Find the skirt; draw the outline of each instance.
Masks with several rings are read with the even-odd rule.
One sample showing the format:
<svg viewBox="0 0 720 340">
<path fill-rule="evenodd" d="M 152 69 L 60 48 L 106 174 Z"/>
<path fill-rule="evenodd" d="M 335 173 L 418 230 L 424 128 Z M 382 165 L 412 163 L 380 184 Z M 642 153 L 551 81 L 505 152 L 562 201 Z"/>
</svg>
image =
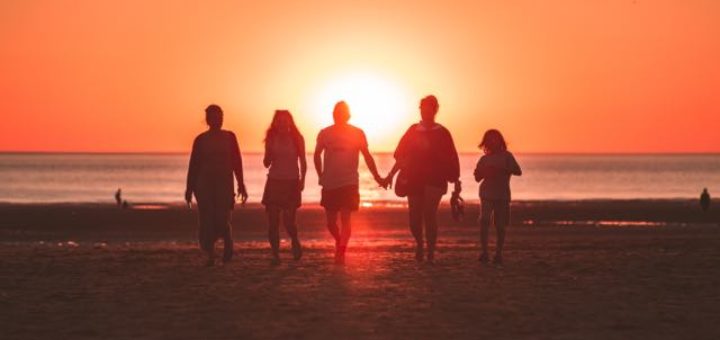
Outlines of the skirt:
<svg viewBox="0 0 720 340">
<path fill-rule="evenodd" d="M 299 179 L 285 180 L 268 178 L 265 187 L 261 203 L 267 207 L 271 206 L 283 209 L 298 209 L 301 205 L 301 192 L 299 188 Z"/>
</svg>

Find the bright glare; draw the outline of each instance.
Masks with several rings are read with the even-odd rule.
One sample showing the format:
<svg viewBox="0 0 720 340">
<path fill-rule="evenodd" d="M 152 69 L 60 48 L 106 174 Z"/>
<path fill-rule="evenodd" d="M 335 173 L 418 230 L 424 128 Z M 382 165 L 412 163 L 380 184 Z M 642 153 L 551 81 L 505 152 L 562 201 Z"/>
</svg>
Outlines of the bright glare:
<svg viewBox="0 0 720 340">
<path fill-rule="evenodd" d="M 404 89 L 391 80 L 369 73 L 357 73 L 339 77 L 328 82 L 322 86 L 311 106 L 318 123 L 324 127 L 333 123 L 332 111 L 336 102 L 343 100 L 347 102 L 351 111 L 350 123 L 363 129 L 371 146 L 389 148 L 394 147 L 389 144 L 397 141 L 410 123 L 413 111 L 413 100 Z"/>
</svg>

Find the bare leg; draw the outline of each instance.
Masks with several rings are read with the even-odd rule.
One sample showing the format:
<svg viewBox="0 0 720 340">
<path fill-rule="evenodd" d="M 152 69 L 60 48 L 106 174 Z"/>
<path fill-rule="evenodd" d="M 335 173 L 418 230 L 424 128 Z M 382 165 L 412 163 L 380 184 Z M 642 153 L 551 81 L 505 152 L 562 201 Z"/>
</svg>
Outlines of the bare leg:
<svg viewBox="0 0 720 340">
<path fill-rule="evenodd" d="M 223 262 L 226 263 L 232 260 L 234 249 L 234 243 L 232 237 L 232 227 L 231 222 L 232 210 L 227 210 L 220 216 L 224 226 L 224 232 L 222 236 L 224 244 L 223 255 Z"/>
<path fill-rule="evenodd" d="M 425 228 L 425 232 L 428 252 L 427 257 L 428 261 L 433 261 L 436 247 L 438 227 L 437 214 L 439 203 L 442 197 L 442 193 L 439 189 L 435 191 L 435 188 L 426 188 L 423 210 L 423 216 Z"/>
<path fill-rule="evenodd" d="M 486 200 L 481 202 L 481 215 L 480 219 L 481 231 L 481 250 L 480 261 L 486 264 L 489 260 L 488 255 L 488 247 L 489 229 L 491 220 L 492 212 L 492 204 Z"/>
<path fill-rule="evenodd" d="M 351 210 L 341 210 L 340 215 L 341 222 L 342 228 L 340 232 L 339 253 L 340 257 L 339 262 L 344 263 L 345 255 L 351 234 L 352 230 L 351 225 Z"/>
<path fill-rule="evenodd" d="M 292 242 L 292 246 L 293 256 L 295 260 L 299 260 L 302 256 L 302 249 L 298 237 L 297 229 L 296 224 L 296 209 L 292 208 L 283 211 L 283 222 L 285 226 L 287 232 L 290 237 Z"/>
<path fill-rule="evenodd" d="M 280 263 L 279 254 L 279 248 L 280 244 L 279 237 L 280 210 L 278 207 L 269 205 L 266 209 L 268 220 L 268 239 L 271 246 L 272 260 L 274 264 Z"/>
<path fill-rule="evenodd" d="M 340 234 L 339 229 L 337 223 L 338 211 L 334 210 L 326 210 L 327 226 L 328 230 L 331 234 L 335 240 L 337 246 L 339 244 L 340 238 Z"/>
<path fill-rule="evenodd" d="M 495 209 L 495 224 L 497 232 L 497 238 L 496 253 L 494 262 L 498 264 L 502 264 L 502 254 L 504 247 L 506 228 L 509 222 L 510 213 L 509 202 L 498 202 Z"/>
<path fill-rule="evenodd" d="M 204 199 L 198 199 L 198 218 L 199 222 L 198 237 L 198 242 L 202 251 L 206 254 L 207 258 L 206 266 L 210 266 L 214 265 L 215 259 L 214 245 L 215 241 L 213 234 L 214 221 L 213 214 L 214 214 L 212 205 Z"/>
<path fill-rule="evenodd" d="M 408 200 L 409 222 L 410 230 L 416 242 L 416 261 L 422 261 L 424 257 L 424 240 L 422 226 L 423 197 L 422 195 L 421 195 L 409 195 Z"/>
</svg>

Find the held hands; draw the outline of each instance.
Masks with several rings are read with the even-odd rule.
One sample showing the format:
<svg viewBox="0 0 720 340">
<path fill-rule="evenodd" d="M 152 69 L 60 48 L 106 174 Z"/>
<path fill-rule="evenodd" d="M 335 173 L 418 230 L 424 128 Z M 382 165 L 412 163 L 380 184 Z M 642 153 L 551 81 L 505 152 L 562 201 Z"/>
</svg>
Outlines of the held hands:
<svg viewBox="0 0 720 340">
<path fill-rule="evenodd" d="M 378 175 L 375 175 L 374 178 L 378 185 L 384 189 L 388 189 L 389 184 L 388 183 L 387 178 L 383 178 Z"/>
</svg>

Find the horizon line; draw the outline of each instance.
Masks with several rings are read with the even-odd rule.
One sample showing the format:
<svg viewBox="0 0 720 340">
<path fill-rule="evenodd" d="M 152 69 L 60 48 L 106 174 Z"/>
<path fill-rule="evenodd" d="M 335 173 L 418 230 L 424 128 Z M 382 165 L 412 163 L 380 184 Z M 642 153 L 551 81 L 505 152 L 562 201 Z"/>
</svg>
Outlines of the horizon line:
<svg viewBox="0 0 720 340">
<path fill-rule="evenodd" d="M 605 155 L 620 156 L 647 155 L 663 156 L 682 155 L 720 155 L 720 151 L 687 151 L 669 152 L 665 151 L 655 152 L 641 152 L 637 151 L 623 152 L 580 152 L 572 151 L 566 152 L 562 151 L 558 152 L 552 152 L 539 151 L 535 152 L 512 152 L 518 155 L 535 155 L 580 156 L 601 156 Z M 0 150 L 0 155 L 49 155 L 53 154 L 60 155 L 185 155 L 191 153 L 188 151 L 34 151 Z M 478 154 L 482 153 L 479 151 L 458 151 L 459 155 Z M 394 151 L 371 151 L 371 154 L 377 154 L 381 155 L 392 154 Z M 240 153 L 254 155 L 263 154 L 263 151 L 244 151 Z M 306 155 L 312 155 L 314 152 L 306 152 Z"/>
</svg>

